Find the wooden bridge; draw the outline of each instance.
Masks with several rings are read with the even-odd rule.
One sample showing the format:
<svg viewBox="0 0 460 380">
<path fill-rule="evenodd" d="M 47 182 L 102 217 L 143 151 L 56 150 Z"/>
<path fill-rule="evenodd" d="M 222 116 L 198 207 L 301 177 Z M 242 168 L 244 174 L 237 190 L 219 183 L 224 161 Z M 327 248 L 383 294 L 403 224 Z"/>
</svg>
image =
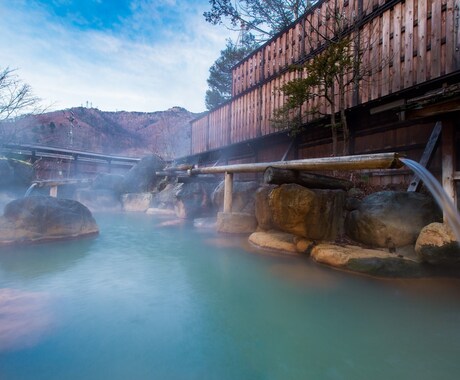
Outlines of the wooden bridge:
<svg viewBox="0 0 460 380">
<path fill-rule="evenodd" d="M 36 174 L 38 178 L 45 180 L 51 178 L 55 180 L 59 178 L 93 177 L 100 172 L 116 172 L 123 173 L 128 170 L 140 160 L 141 158 L 110 155 L 60 148 L 46 146 L 27 144 L 6 144 L 0 147 L 0 153 L 13 157 L 25 159 L 33 163 L 36 168 Z"/>
</svg>

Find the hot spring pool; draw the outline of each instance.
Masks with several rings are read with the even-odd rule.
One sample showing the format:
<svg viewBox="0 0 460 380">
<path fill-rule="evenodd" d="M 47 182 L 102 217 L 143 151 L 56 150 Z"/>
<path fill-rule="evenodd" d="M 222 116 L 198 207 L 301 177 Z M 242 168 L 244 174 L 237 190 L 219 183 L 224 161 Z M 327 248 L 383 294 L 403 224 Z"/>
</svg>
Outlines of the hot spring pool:
<svg viewBox="0 0 460 380">
<path fill-rule="evenodd" d="M 320 266 L 308 260 L 262 255 L 239 248 L 240 240 L 197 231 L 187 226 L 158 228 L 159 220 L 145 215 L 95 214 L 102 233 L 95 239 L 2 250 L 0 254 L 0 380 L 53 379 L 377 379 L 459 379 L 460 372 L 460 280 L 378 280 L 344 273 Z"/>
</svg>

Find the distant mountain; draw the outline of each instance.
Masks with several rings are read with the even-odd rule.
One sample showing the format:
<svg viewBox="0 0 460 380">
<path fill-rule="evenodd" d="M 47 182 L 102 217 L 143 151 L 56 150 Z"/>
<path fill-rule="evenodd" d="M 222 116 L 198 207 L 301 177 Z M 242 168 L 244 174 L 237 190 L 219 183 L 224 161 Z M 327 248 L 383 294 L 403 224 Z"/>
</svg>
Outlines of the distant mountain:
<svg viewBox="0 0 460 380">
<path fill-rule="evenodd" d="M 151 112 L 107 112 L 92 108 L 79 107 L 69 109 L 22 117 L 2 124 L 1 128 L 9 131 L 11 136 L 8 142 L 30 143 L 92 152 L 133 156 L 141 156 L 154 152 L 164 158 L 180 157 L 190 153 L 190 121 L 200 115 L 188 111 L 184 108 L 174 107 L 165 111 Z"/>
</svg>

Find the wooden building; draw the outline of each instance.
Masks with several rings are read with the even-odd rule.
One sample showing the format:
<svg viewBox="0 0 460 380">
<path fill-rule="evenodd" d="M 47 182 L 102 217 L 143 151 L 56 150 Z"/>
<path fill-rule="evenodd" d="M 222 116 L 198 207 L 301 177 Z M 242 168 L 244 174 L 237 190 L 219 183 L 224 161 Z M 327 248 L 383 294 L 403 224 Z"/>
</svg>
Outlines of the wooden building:
<svg viewBox="0 0 460 380">
<path fill-rule="evenodd" d="M 330 16 L 329 11 L 336 3 L 346 23 L 345 31 L 360 41 L 362 62 L 370 68 L 369 76 L 349 84 L 345 97 L 350 134 L 350 149 L 352 154 L 365 154 L 387 152 L 400 152 L 419 162 L 436 124 L 442 125 L 442 142 L 433 155 L 429 168 L 432 173 L 441 178 L 441 167 L 444 166 L 443 180 L 446 188 L 450 187 L 452 196 L 459 190 L 460 157 L 454 153 L 460 145 L 460 0 L 322 0 L 289 27 L 270 40 L 233 68 L 233 95 L 230 101 L 192 122 L 191 155 L 185 160 L 201 165 L 261 162 L 298 158 L 326 157 L 332 154 L 331 132 L 313 115 L 307 122 L 301 134 L 293 138 L 287 132 L 274 129 L 272 121 L 274 110 L 284 104 L 285 99 L 279 88 L 298 74 L 288 69 L 294 64 L 302 64 L 323 51 L 327 43 L 334 18 Z M 392 171 L 383 170 L 364 173 L 376 185 L 408 184 L 413 174 L 407 170 Z M 305 106 L 323 108 L 324 113 L 331 112 L 327 104 L 316 103 Z"/>
</svg>

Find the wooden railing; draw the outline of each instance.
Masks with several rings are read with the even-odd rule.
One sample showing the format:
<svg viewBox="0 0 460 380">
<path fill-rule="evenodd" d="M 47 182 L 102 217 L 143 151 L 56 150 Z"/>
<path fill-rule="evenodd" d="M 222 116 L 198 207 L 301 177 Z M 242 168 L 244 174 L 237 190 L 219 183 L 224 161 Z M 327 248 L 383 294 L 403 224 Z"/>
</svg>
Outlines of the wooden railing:
<svg viewBox="0 0 460 380">
<path fill-rule="evenodd" d="M 53 147 L 29 144 L 5 144 L 0 146 L 0 153 L 9 157 L 14 157 L 27 160 L 35 164 L 37 178 L 58 178 L 61 176 L 69 177 L 78 176 L 86 176 L 93 177 L 101 172 L 113 172 L 124 173 L 140 161 L 140 158 L 134 157 L 118 156 Z"/>
<path fill-rule="evenodd" d="M 346 0 L 338 2 L 341 14 L 349 21 L 348 32 L 355 37 L 359 33 L 362 51 L 362 64 L 370 68 L 370 75 L 347 87 L 345 102 L 348 108 L 363 104 L 456 72 L 460 70 L 459 0 Z M 192 122 L 192 154 L 198 153 L 270 134 L 276 132 L 271 123 L 273 112 L 284 104 L 284 97 L 279 90 L 283 84 L 300 74 L 288 70 L 291 65 L 304 62 L 322 51 L 328 39 L 321 37 L 322 32 L 328 36 L 329 24 L 335 21 L 326 15 L 335 0 L 325 0 L 320 2 L 289 28 L 276 36 L 233 68 L 233 100 Z M 308 108 L 316 107 L 327 114 L 331 109 L 317 98 L 304 106 Z M 312 115 L 308 121 L 314 120 Z"/>
</svg>

